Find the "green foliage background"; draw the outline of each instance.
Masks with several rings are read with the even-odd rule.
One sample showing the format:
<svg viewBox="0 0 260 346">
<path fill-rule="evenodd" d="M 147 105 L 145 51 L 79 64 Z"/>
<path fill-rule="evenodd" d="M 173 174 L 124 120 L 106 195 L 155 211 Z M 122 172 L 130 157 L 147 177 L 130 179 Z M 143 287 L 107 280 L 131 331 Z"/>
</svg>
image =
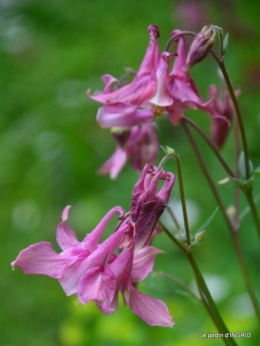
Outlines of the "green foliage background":
<svg viewBox="0 0 260 346">
<path fill-rule="evenodd" d="M 55 231 L 63 208 L 68 204 L 72 205 L 70 223 L 80 238 L 92 230 L 106 212 L 115 205 L 121 205 L 128 211 L 132 187 L 139 174 L 126 167 L 115 182 L 97 175 L 96 171 L 112 153 L 115 145 L 108 131 L 100 129 L 95 120 L 98 105 L 84 96 L 88 87 L 93 91 L 103 88 L 99 77 L 107 73 L 118 77 L 123 74 L 126 65 L 137 69 L 148 43 L 147 26 L 153 23 L 160 27 L 162 50 L 173 28 L 190 29 L 190 19 L 181 18 L 180 8 L 189 2 L 164 0 L 137 1 L 123 0 L 108 1 L 68 0 L 38 1 L 0 0 L 0 223 L 1 269 L 0 292 L 0 344 L 6 346 L 31 346 L 146 345 L 177 346 L 222 345 L 221 339 L 200 339 L 199 333 L 215 332 L 214 326 L 201 306 L 174 283 L 153 274 L 139 286 L 141 290 L 167 303 L 176 323 L 173 329 L 150 327 L 123 306 L 109 318 L 100 314 L 93 303 L 82 307 L 74 297 L 67 298 L 57 281 L 44 276 L 26 276 L 18 269 L 11 271 L 10 262 L 15 259 L 21 249 L 43 240 L 50 241 L 56 250 Z M 227 66 L 235 86 L 243 85 L 240 101 L 248 136 L 251 157 L 256 165 L 260 165 L 259 132 L 260 128 L 259 3 L 246 1 L 212 1 L 203 5 L 206 21 L 220 26 L 230 33 L 230 42 L 226 56 Z M 252 332 L 252 339 L 237 339 L 238 345 L 258 345 L 260 336 L 245 289 L 226 225 L 219 212 L 209 227 L 206 241 L 194 251 L 203 272 L 222 280 L 228 288 L 225 296 L 217 303 L 231 332 Z M 168 120 L 162 120 L 157 123 L 161 144 L 171 146 L 181 155 L 187 198 L 196 204 L 199 214 L 193 230 L 205 221 L 217 206 L 203 178 L 194 156 L 181 128 L 170 126 Z M 180 278 L 189 286 L 193 280 L 192 273 L 182 254 L 161 234 L 155 244 L 165 250 L 166 254 L 158 256 L 155 268 Z M 259 294 L 259 244 L 250 215 L 246 214 L 241 221 L 241 241 L 252 280 Z M 208 57 L 192 70 L 192 75 L 198 85 L 203 97 L 207 99 L 207 86 L 212 83 L 220 85 L 216 64 Z M 205 159 L 216 181 L 224 178 L 225 174 L 209 151 L 205 148 Z M 197 111 L 187 113 L 207 131 L 210 124 L 208 116 Z M 232 189 L 222 185 L 219 189 L 228 207 L 232 202 Z M 232 135 L 224 148 L 223 154 L 232 165 Z M 173 192 L 173 199 L 179 196 L 177 184 Z M 173 163 L 168 163 L 166 168 L 176 172 Z M 255 188 L 255 196 L 260 193 L 259 184 Z M 194 5 L 202 6 L 202 2 L 192 1 Z M 242 211 L 246 202 L 241 198 Z"/>
</svg>

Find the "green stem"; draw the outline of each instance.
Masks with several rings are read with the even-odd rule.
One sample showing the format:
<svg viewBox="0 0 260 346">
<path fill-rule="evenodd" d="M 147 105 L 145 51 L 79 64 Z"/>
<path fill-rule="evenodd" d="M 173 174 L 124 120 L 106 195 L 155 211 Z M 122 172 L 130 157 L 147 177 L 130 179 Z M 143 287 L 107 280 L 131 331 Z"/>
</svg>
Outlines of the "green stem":
<svg viewBox="0 0 260 346">
<path fill-rule="evenodd" d="M 186 237 L 187 247 L 189 248 L 191 244 L 191 241 L 189 228 L 187 211 L 186 204 L 184 189 L 183 177 L 182 172 L 181 164 L 179 155 L 177 154 L 172 150 L 172 152 L 168 154 L 163 158 L 158 166 L 159 170 L 169 158 L 173 158 L 176 162 L 178 175 L 179 187 L 181 200 L 182 206 L 183 215 Z"/>
<path fill-rule="evenodd" d="M 229 333 L 229 331 L 225 324 L 211 295 L 206 284 L 204 279 L 196 262 L 190 250 L 185 248 L 170 232 L 160 221 L 159 223 L 160 226 L 167 235 L 178 247 L 186 256 L 193 270 L 196 280 L 198 284 L 200 293 L 201 293 L 202 301 L 204 305 L 209 313 L 218 331 L 223 335 Z M 229 346 L 233 346 L 237 345 L 233 338 L 223 338 L 224 343 Z"/>
<path fill-rule="evenodd" d="M 219 149 L 217 147 L 212 141 L 198 125 L 189 118 L 184 116 L 183 115 L 182 119 L 191 125 L 204 139 L 210 147 L 214 152 L 216 156 L 219 160 L 222 165 L 228 174 L 232 177 L 236 177 L 235 173 L 234 173 L 224 159 L 220 153 Z"/>
<path fill-rule="evenodd" d="M 201 302 L 203 300 L 194 292 L 185 284 L 182 281 L 175 277 L 166 273 L 159 271 L 153 271 L 154 274 L 162 277 L 172 281 L 176 283 L 183 288 L 193 296 L 197 301 Z"/>
<path fill-rule="evenodd" d="M 260 308 L 249 277 L 242 251 L 238 236 L 237 227 L 234 223 L 232 223 L 228 216 L 226 212 L 225 207 L 213 181 L 210 175 L 206 165 L 201 155 L 197 145 L 189 129 L 184 121 L 181 121 L 182 125 L 190 141 L 195 152 L 204 174 L 206 178 L 214 196 L 217 202 L 230 231 L 233 243 L 238 259 L 239 263 L 244 279 L 247 289 L 249 294 L 257 317 L 260 323 Z"/>
<path fill-rule="evenodd" d="M 256 227 L 259 238 L 260 238 L 260 221 L 258 213 L 254 199 L 252 193 L 252 191 L 251 190 L 247 191 L 249 190 L 245 191 L 246 196 L 250 207 L 254 222 L 255 226 Z"/>
<path fill-rule="evenodd" d="M 186 255 L 198 281 L 200 287 L 203 293 L 204 294 L 209 307 L 217 322 L 220 333 L 224 334 L 229 333 L 229 331 L 224 322 L 220 314 L 210 293 L 204 279 L 194 258 L 191 252 L 187 252 Z M 225 341 L 227 345 L 237 345 L 233 338 L 228 339 L 224 338 L 224 343 Z"/>
<path fill-rule="evenodd" d="M 231 98 L 234 106 L 237 118 L 242 140 L 243 148 L 245 156 L 245 163 L 246 179 L 248 180 L 250 177 L 249 156 L 249 152 L 248 147 L 245 130 L 242 117 L 238 103 L 232 84 L 225 66 L 224 59 L 219 57 L 218 56 L 212 49 L 211 52 L 214 58 L 218 64 L 220 68 L 226 83 Z"/>
<path fill-rule="evenodd" d="M 186 204 L 184 189 L 183 177 L 182 172 L 181 164 L 179 155 L 175 154 L 171 154 L 175 159 L 176 160 L 177 168 L 179 183 L 180 194 L 182 206 L 183 215 L 185 231 L 186 231 L 186 240 L 188 248 L 189 248 L 191 244 L 190 233 L 189 228 L 187 211 Z"/>
</svg>

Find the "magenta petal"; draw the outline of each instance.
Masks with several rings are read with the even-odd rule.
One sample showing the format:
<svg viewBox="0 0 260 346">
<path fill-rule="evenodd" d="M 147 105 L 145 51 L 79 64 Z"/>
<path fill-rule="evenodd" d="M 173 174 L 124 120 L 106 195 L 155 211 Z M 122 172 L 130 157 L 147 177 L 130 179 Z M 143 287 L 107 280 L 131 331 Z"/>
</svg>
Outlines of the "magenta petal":
<svg viewBox="0 0 260 346">
<path fill-rule="evenodd" d="M 133 266 L 131 274 L 132 281 L 133 283 L 141 281 L 146 278 L 148 274 L 152 271 L 154 263 L 155 257 L 158 253 L 163 253 L 163 251 L 154 247 L 150 246 L 145 246 L 145 247 L 141 249 L 138 253 L 134 254 Z"/>
<path fill-rule="evenodd" d="M 68 214 L 69 212 L 70 206 L 68 206 L 63 210 L 62 217 L 62 222 L 58 225 L 56 233 L 56 238 L 57 242 L 62 250 L 65 250 L 70 248 L 75 247 L 79 244 L 79 242 L 73 230 L 68 226 L 66 222 L 68 218 Z"/>
<path fill-rule="evenodd" d="M 98 171 L 99 174 L 105 174 L 109 173 L 111 179 L 115 179 L 118 175 L 122 169 L 126 162 L 127 156 L 127 155 L 124 150 L 119 147 L 117 147 L 115 151 L 111 157 L 104 163 Z"/>
<path fill-rule="evenodd" d="M 91 95 L 88 91 L 88 96 L 92 99 L 103 104 L 108 104 L 127 103 L 127 104 L 140 106 L 147 101 L 152 98 L 156 90 L 157 82 L 155 74 L 155 71 L 149 73 L 144 73 L 137 77 L 129 84 L 113 91 L 109 93 L 104 93 L 95 95 Z"/>
<path fill-rule="evenodd" d="M 129 303 L 131 310 L 148 324 L 152 326 L 169 327 L 173 327 L 174 323 L 166 305 L 162 301 L 154 299 L 138 291 L 132 286 L 131 287 L 130 292 Z"/>
<path fill-rule="evenodd" d="M 130 127 L 140 123 L 144 121 L 152 119 L 154 115 L 152 109 L 138 109 L 137 106 L 133 106 L 121 103 L 114 105 L 106 105 L 98 109 L 97 118 L 98 123 L 103 127 Z"/>
<path fill-rule="evenodd" d="M 103 218 L 91 233 L 87 234 L 82 243 L 84 248 L 92 252 L 97 248 L 98 244 L 99 241 L 107 225 L 111 219 L 116 213 L 120 213 L 119 219 L 120 217 L 121 219 L 124 215 L 124 211 L 122 207 L 117 206 L 113 208 L 103 217 Z"/>
<path fill-rule="evenodd" d="M 88 270 L 93 267 L 100 266 L 105 259 L 109 253 L 112 254 L 117 246 L 119 245 L 121 241 L 125 231 L 129 226 L 127 225 L 124 227 L 122 227 L 114 233 L 100 245 L 86 258 L 76 262 L 75 264 L 70 266 L 59 280 L 60 283 L 64 290 L 67 295 L 71 295 L 77 292 L 77 285 L 81 276 Z"/>
<path fill-rule="evenodd" d="M 51 244 L 47 242 L 41 242 L 36 244 L 32 245 L 25 249 L 21 251 L 16 260 L 11 263 L 12 267 L 17 266 L 27 274 L 40 274 L 47 275 L 54 278 L 58 278 L 62 276 L 63 273 L 66 269 L 71 263 L 71 258 L 59 256 L 52 248 Z"/>
<path fill-rule="evenodd" d="M 77 285 L 78 297 L 81 303 L 84 304 L 92 300 L 100 304 L 100 302 L 105 314 L 105 312 L 111 312 L 110 305 L 113 299 L 116 287 L 116 279 L 113 273 L 107 265 L 103 266 L 97 267 L 90 269 L 82 275 Z"/>
</svg>

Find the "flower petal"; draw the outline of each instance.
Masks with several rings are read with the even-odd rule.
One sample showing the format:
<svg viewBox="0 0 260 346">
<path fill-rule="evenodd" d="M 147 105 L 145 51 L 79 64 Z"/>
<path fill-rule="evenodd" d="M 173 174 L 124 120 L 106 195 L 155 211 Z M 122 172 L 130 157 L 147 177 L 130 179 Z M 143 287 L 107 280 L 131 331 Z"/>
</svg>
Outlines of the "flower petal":
<svg viewBox="0 0 260 346">
<path fill-rule="evenodd" d="M 78 261 L 72 265 L 65 271 L 63 276 L 59 278 L 59 281 L 64 290 L 67 295 L 71 295 L 77 292 L 77 285 L 81 276 L 89 269 L 95 267 L 100 266 L 107 256 L 108 254 L 112 254 L 117 246 L 119 245 L 125 232 L 129 226 L 125 225 L 125 226 L 120 228 L 107 239 L 100 245 L 98 246 L 96 250 L 92 252 L 89 256 L 84 259 Z"/>
<path fill-rule="evenodd" d="M 130 127 L 140 123 L 146 120 L 150 120 L 153 118 L 154 114 L 152 109 L 138 109 L 137 106 L 128 105 L 123 103 L 119 103 L 115 105 L 106 105 L 98 109 L 97 118 L 98 123 L 103 127 Z"/>
<path fill-rule="evenodd" d="M 171 327 L 175 324 L 174 323 L 166 305 L 162 301 L 154 299 L 138 291 L 132 286 L 131 287 L 130 292 L 129 303 L 131 310 L 148 324 L 152 326 Z"/>
<path fill-rule="evenodd" d="M 110 306 L 113 299 L 116 287 L 116 279 L 114 275 L 109 266 L 105 265 L 106 266 L 95 267 L 90 269 L 81 276 L 77 286 L 78 298 L 83 305 L 92 300 L 102 305 L 103 313 L 110 313 L 114 310 Z"/>
<path fill-rule="evenodd" d="M 73 258 L 63 257 L 57 254 L 53 249 L 50 243 L 46 242 L 41 242 L 36 244 L 32 245 L 25 249 L 21 251 L 16 260 L 11 263 L 12 267 L 17 266 L 27 274 L 40 274 L 47 275 L 54 278 L 60 278 L 64 272 L 71 263 Z"/>
<path fill-rule="evenodd" d="M 155 74 L 155 71 L 153 71 L 148 73 L 144 73 L 136 77 L 131 83 L 124 86 L 109 93 L 100 93 L 96 95 L 92 95 L 88 91 L 88 96 L 92 99 L 103 104 L 108 104 L 127 103 L 127 104 L 140 106 L 153 97 L 156 90 L 157 82 Z"/>
<path fill-rule="evenodd" d="M 119 147 L 117 147 L 115 151 L 111 157 L 104 163 L 98 171 L 99 174 L 105 174 L 109 173 L 111 179 L 115 179 L 118 175 L 122 169 L 126 162 L 127 156 L 127 155 L 124 150 Z"/>
<path fill-rule="evenodd" d="M 150 246 L 146 246 L 139 251 L 139 252 L 134 254 L 133 266 L 131 274 L 132 281 L 133 283 L 141 281 L 146 278 L 148 274 L 152 271 L 154 263 L 155 257 L 158 253 L 163 253 L 163 251 L 154 247 Z"/>
<path fill-rule="evenodd" d="M 66 222 L 68 218 L 68 214 L 69 212 L 70 206 L 68 206 L 63 210 L 62 217 L 62 222 L 58 225 L 56 233 L 56 238 L 57 242 L 62 250 L 64 250 L 77 246 L 79 243 L 74 231 L 68 226 Z"/>
</svg>

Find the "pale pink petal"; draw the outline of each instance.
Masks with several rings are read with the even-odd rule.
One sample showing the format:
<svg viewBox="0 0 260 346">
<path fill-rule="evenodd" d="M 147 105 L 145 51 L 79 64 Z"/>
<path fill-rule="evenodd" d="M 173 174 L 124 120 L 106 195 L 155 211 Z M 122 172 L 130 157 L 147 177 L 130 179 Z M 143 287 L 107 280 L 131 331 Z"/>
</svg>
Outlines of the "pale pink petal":
<svg viewBox="0 0 260 346">
<path fill-rule="evenodd" d="M 134 254 L 133 266 L 131 274 L 131 278 L 133 283 L 138 282 L 144 280 L 151 271 L 152 271 L 155 259 L 155 256 L 159 253 L 163 253 L 163 251 L 154 247 L 150 246 L 146 246 L 143 248 L 138 252 Z"/>
<path fill-rule="evenodd" d="M 148 123 L 144 124 L 141 124 L 132 128 L 129 138 L 128 138 L 125 150 L 130 161 L 130 164 L 133 169 L 141 171 L 146 163 L 153 163 L 157 158 L 159 147 L 158 139 L 152 123 Z"/>
<path fill-rule="evenodd" d="M 101 77 L 102 80 L 105 85 L 104 91 L 102 92 L 107 93 L 108 93 L 113 91 L 112 86 L 112 84 L 118 81 L 117 79 L 112 76 L 108 74 L 107 74 Z"/>
<path fill-rule="evenodd" d="M 115 179 L 118 175 L 122 169 L 125 164 L 127 159 L 127 155 L 124 150 L 119 147 L 117 147 L 115 151 L 111 157 L 104 163 L 98 171 L 99 174 L 107 174 L 109 173 L 111 179 Z"/>
<path fill-rule="evenodd" d="M 140 123 L 144 121 L 153 119 L 154 114 L 152 109 L 138 109 L 137 106 L 133 106 L 121 103 L 114 105 L 106 105 L 98 109 L 97 118 L 98 123 L 103 127 L 130 127 Z"/>
<path fill-rule="evenodd" d="M 156 94 L 148 101 L 155 105 L 162 107 L 170 106 L 173 102 L 173 99 L 169 94 L 166 88 L 166 83 L 169 77 L 169 61 L 172 54 L 166 52 L 162 53 L 160 62 L 158 67 L 156 71 L 157 85 Z"/>
<path fill-rule="evenodd" d="M 155 92 L 156 92 L 157 82 L 155 74 L 155 71 L 151 72 L 142 74 L 136 78 L 129 84 L 113 91 L 109 93 L 105 93 L 101 94 L 93 95 L 88 91 L 88 96 L 92 99 L 103 104 L 108 104 L 127 103 L 127 104 L 140 106 L 150 99 L 151 99 Z"/>
<path fill-rule="evenodd" d="M 60 283 L 64 290 L 67 295 L 71 295 L 77 292 L 77 285 L 80 278 L 86 271 L 93 267 L 100 266 L 105 259 L 109 254 L 113 254 L 115 248 L 119 245 L 121 241 L 125 231 L 129 228 L 129 225 L 124 225 L 126 226 L 120 228 L 107 239 L 94 251 L 86 258 L 76 262 L 67 269 L 64 274 L 59 280 Z"/>
<path fill-rule="evenodd" d="M 169 327 L 173 327 L 174 323 L 166 305 L 162 301 L 154 299 L 138 291 L 132 286 L 131 287 L 130 292 L 129 303 L 131 310 L 148 324 L 152 326 Z"/>
<path fill-rule="evenodd" d="M 95 267 L 90 269 L 83 274 L 79 280 L 77 287 L 78 298 L 82 304 L 86 304 L 88 302 L 92 300 L 100 304 L 104 312 L 110 313 L 114 310 L 110 306 L 113 299 L 116 287 L 116 279 L 114 275 L 109 266 L 105 265 L 106 266 Z"/>
<path fill-rule="evenodd" d="M 21 251 L 16 260 L 11 263 L 12 267 L 18 266 L 26 274 L 41 274 L 49 276 L 55 278 L 61 277 L 64 272 L 71 263 L 73 258 L 69 257 L 63 257 L 57 254 L 53 249 L 50 243 L 46 242 L 42 242 L 32 245 L 25 249 Z"/>
<path fill-rule="evenodd" d="M 116 213 L 120 213 L 119 219 L 123 217 L 124 216 L 124 212 L 123 208 L 117 206 L 113 208 L 112 208 L 103 218 L 91 233 L 87 234 L 82 243 L 82 247 L 92 252 L 97 248 L 100 238 L 105 230 L 106 227 L 109 222 Z"/>
<path fill-rule="evenodd" d="M 136 76 L 138 77 L 140 75 L 145 72 L 150 72 L 156 70 L 157 67 L 160 59 L 160 51 L 158 43 L 157 38 L 161 37 L 160 36 L 159 28 L 155 25 L 151 25 L 148 27 L 148 31 L 150 36 L 150 41 L 144 57 L 138 71 Z"/>
<path fill-rule="evenodd" d="M 62 222 L 58 225 L 56 233 L 56 238 L 57 242 L 62 250 L 65 250 L 69 248 L 77 246 L 79 243 L 74 231 L 68 226 L 66 222 L 68 218 L 68 215 L 70 207 L 71 206 L 67 206 L 63 211 L 62 216 Z"/>
</svg>

